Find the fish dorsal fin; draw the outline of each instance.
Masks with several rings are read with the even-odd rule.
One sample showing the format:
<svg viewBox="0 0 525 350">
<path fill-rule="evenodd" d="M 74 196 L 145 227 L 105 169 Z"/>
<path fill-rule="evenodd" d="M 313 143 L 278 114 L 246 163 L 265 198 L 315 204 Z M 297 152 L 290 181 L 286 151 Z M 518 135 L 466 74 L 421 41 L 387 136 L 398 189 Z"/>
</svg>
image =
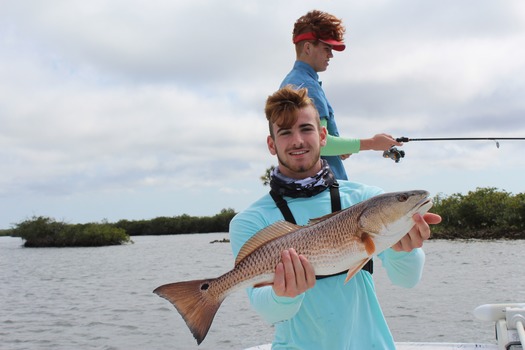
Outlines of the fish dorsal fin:
<svg viewBox="0 0 525 350">
<path fill-rule="evenodd" d="M 235 265 L 236 265 L 247 256 L 259 247 L 264 244 L 272 240 L 280 237 L 288 233 L 295 231 L 301 227 L 297 225 L 290 223 L 286 221 L 279 221 L 259 231 L 247 241 L 241 248 L 237 256 L 235 261 Z"/>
<path fill-rule="evenodd" d="M 308 222 L 308 226 L 313 225 L 328 219 L 339 213 L 341 211 L 337 211 L 337 212 L 330 213 L 321 217 L 315 218 L 310 219 Z"/>
</svg>

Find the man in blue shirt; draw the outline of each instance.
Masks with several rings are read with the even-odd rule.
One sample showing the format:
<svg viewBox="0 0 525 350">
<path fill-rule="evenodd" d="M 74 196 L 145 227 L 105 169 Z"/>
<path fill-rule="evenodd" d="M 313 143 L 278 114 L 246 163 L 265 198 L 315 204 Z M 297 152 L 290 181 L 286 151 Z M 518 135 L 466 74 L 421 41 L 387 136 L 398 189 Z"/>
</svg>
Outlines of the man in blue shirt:
<svg viewBox="0 0 525 350">
<path fill-rule="evenodd" d="M 329 60 L 333 57 L 332 50 L 343 51 L 346 47 L 343 41 L 345 30 L 341 20 L 325 12 L 314 10 L 299 18 L 294 25 L 293 37 L 296 53 L 296 61 L 293 68 L 281 83 L 281 87 L 292 85 L 298 88 L 306 87 L 310 96 L 313 100 L 320 116 L 322 125 L 326 127 L 328 132 L 327 144 L 322 151 L 322 155 L 328 162 L 337 179 L 348 179 L 342 161 L 347 158 L 353 153 L 357 153 L 361 150 L 371 150 L 384 151 L 393 146 L 402 146 L 390 134 L 377 134 L 371 138 L 366 139 L 346 138 L 340 137 L 334 116 L 334 112 L 326 96 L 319 80 L 318 72 L 322 72 L 326 70 L 329 64 Z"/>
<path fill-rule="evenodd" d="M 272 349 L 358 349 L 395 349 L 394 341 L 378 302 L 371 272 L 362 270 L 345 284 L 346 273 L 316 280 L 315 272 L 307 259 L 291 249 L 282 252 L 281 261 L 276 267 L 273 285 L 257 288 L 248 288 L 248 296 L 253 307 L 266 320 L 275 325 L 275 335 Z M 235 257 L 246 241 L 260 230 L 284 218 L 303 226 L 308 220 L 329 214 L 337 203 L 343 209 L 381 193 L 380 188 L 342 180 L 337 183 L 326 161 L 320 158 L 321 150 L 327 143 L 327 130 L 321 125 L 318 113 L 305 88 L 297 90 L 287 86 L 268 97 L 265 110 L 271 134 L 267 137 L 268 150 L 278 158 L 278 167 L 272 172 L 270 184 L 272 191 L 235 216 L 230 225 L 230 240 Z M 429 224 L 438 224 L 442 219 L 437 215 L 429 213 L 422 216 L 416 213 L 413 218 L 415 225 L 399 242 L 378 255 L 391 280 L 395 284 L 409 288 L 417 284 L 420 279 L 424 263 L 423 241 L 430 237 Z"/>
</svg>

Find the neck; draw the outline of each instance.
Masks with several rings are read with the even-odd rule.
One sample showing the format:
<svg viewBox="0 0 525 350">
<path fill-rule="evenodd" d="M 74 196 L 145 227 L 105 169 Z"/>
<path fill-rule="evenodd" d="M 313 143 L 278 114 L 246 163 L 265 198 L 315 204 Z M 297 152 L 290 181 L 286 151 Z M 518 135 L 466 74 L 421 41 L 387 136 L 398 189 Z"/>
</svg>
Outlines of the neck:
<svg viewBox="0 0 525 350">
<path fill-rule="evenodd" d="M 313 177 L 321 171 L 323 167 L 323 162 L 320 158 L 314 167 L 308 169 L 295 171 L 285 166 L 281 163 L 279 163 L 278 168 L 279 172 L 285 176 L 293 180 L 298 181 L 311 177 Z"/>
<path fill-rule="evenodd" d="M 309 61 L 308 56 L 305 55 L 301 55 L 296 58 L 296 60 L 307 64 L 311 66 L 312 66 L 311 62 Z"/>
</svg>

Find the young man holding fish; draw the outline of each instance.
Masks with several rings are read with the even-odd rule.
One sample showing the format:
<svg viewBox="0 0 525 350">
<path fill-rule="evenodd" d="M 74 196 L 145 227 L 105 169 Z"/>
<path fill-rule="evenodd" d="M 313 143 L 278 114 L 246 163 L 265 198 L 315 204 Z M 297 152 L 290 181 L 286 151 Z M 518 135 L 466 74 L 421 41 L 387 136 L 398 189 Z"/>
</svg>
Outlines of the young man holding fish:
<svg viewBox="0 0 525 350">
<path fill-rule="evenodd" d="M 349 271 L 324 278 L 316 277 L 316 265 L 320 271 L 324 263 L 316 262 L 313 255 L 309 261 L 306 254 L 298 254 L 295 248 L 287 247 L 281 251 L 280 260 L 276 265 L 272 282 L 259 284 L 247 289 L 251 304 L 264 319 L 275 325 L 275 337 L 271 349 L 395 349 L 394 341 L 377 300 L 372 274 L 361 269 L 375 249 L 389 277 L 394 284 L 409 288 L 419 283 L 424 263 L 424 254 L 420 247 L 430 236 L 429 224 L 437 224 L 442 220 L 438 215 L 426 213 L 430 205 L 426 204 L 426 208 L 412 215 L 406 230 L 395 241 L 383 242 L 380 234 L 376 235 L 360 232 L 357 238 L 363 251 L 356 251 L 355 255 L 367 257 L 352 266 L 345 266 Z M 271 190 L 279 194 L 296 222 L 300 225 L 306 225 L 311 219 L 325 216 L 333 211 L 334 199 L 333 187 L 338 187 L 340 205 L 343 209 L 383 193 L 380 188 L 342 180 L 335 186 L 334 176 L 326 162 L 320 158 L 322 148 L 327 143 L 327 129 L 320 124 L 319 115 L 306 89 L 285 87 L 268 97 L 265 110 L 271 134 L 267 137 L 268 150 L 278 158 L 278 166 L 271 174 Z M 259 244 L 253 236 L 260 236 L 258 232 L 270 226 L 264 234 L 276 237 L 280 236 L 279 230 L 293 230 L 293 224 L 275 224 L 287 216 L 278 208 L 283 204 L 268 194 L 237 215 L 230 224 L 230 236 L 233 252 L 237 256 L 236 267 L 251 253 L 250 248 Z M 389 220 L 386 216 L 371 221 Z M 387 244 L 382 252 L 377 251 L 382 245 Z M 336 256 L 340 253 L 335 251 L 327 256 Z"/>
<path fill-rule="evenodd" d="M 278 157 L 278 166 L 271 174 L 271 192 L 234 217 L 230 224 L 230 239 L 236 260 L 233 269 L 218 277 L 165 284 L 155 289 L 155 293 L 171 302 L 180 313 L 199 344 L 205 339 L 215 316 L 225 298 L 236 290 L 247 287 L 250 302 L 263 318 L 276 326 L 272 349 L 395 349 L 394 342 L 376 297 L 370 261 L 375 254 L 379 257 L 393 284 L 409 288 L 419 283 L 424 263 L 424 254 L 420 247 L 430 236 L 429 224 L 437 224 L 442 220 L 438 215 L 427 213 L 432 204 L 428 191 L 416 190 L 384 194 L 380 188 L 343 180 L 338 183 L 326 161 L 320 158 L 321 148 L 326 144 L 327 130 L 320 123 L 319 115 L 306 89 L 284 87 L 268 98 L 265 110 L 270 130 L 267 142 L 270 153 Z"/>
</svg>

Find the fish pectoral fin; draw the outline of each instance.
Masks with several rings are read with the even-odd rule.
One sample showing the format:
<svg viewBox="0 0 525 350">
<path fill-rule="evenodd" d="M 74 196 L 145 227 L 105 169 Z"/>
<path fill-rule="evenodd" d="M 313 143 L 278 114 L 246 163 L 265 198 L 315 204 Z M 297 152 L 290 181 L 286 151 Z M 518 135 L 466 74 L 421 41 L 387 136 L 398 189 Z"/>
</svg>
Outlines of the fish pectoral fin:
<svg viewBox="0 0 525 350">
<path fill-rule="evenodd" d="M 348 270 L 347 276 L 344 283 L 346 284 L 356 273 L 360 271 L 365 264 L 372 258 L 369 257 L 364 259 L 363 259 L 360 264 L 359 264 L 353 268 Z"/>
<path fill-rule="evenodd" d="M 376 249 L 374 241 L 370 235 L 364 232 L 361 238 L 364 245 L 366 251 L 369 257 L 375 253 Z"/>
</svg>

